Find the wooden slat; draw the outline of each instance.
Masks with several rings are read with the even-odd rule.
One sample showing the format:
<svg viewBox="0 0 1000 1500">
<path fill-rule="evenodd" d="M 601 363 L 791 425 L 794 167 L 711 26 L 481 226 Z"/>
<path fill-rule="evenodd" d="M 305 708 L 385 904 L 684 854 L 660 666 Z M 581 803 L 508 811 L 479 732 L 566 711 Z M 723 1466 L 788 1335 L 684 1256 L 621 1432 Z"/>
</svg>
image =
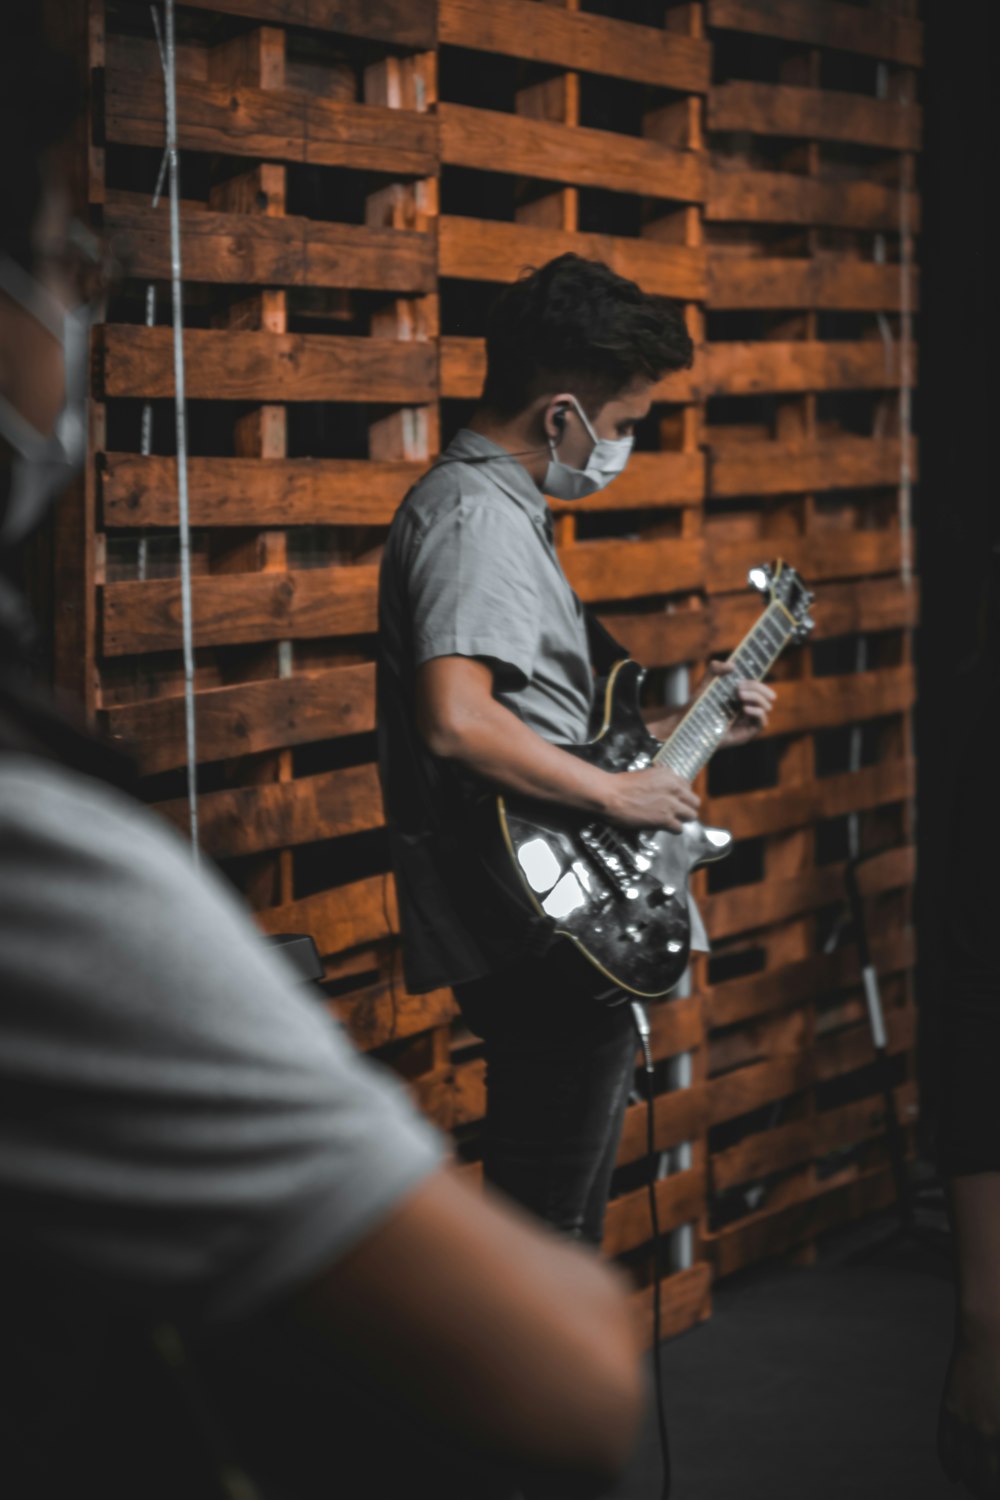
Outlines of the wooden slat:
<svg viewBox="0 0 1000 1500">
<path fill-rule="evenodd" d="M 883 531 L 858 531 L 834 530 L 815 532 L 806 537 L 782 539 L 781 549 L 786 561 L 790 562 L 809 584 L 827 579 L 897 572 L 900 566 L 899 533 L 894 527 Z M 748 570 L 768 557 L 774 550 L 774 539 L 752 538 L 729 541 L 713 538 L 710 533 L 707 554 L 709 585 L 714 592 L 729 592 L 746 585 Z"/>
<path fill-rule="evenodd" d="M 192 615 L 195 640 L 200 646 L 373 633 L 377 627 L 377 566 L 342 566 L 283 572 L 240 573 L 198 576 L 192 579 Z M 111 583 L 103 588 L 103 646 L 110 656 L 181 648 L 181 588 L 179 578 Z"/>
<path fill-rule="evenodd" d="M 487 7 L 478 0 L 439 0 L 439 42 L 554 65 L 561 68 L 626 79 L 630 82 L 692 92 L 705 92 L 709 85 L 711 45 L 679 33 L 578 12 L 567 12 L 549 6 L 538 12 L 534 0 L 491 0 Z"/>
<path fill-rule="evenodd" d="M 876 486 L 894 486 L 899 483 L 901 455 L 899 440 L 847 437 L 795 444 L 775 442 L 734 443 L 712 447 L 709 471 L 710 494 L 714 498 L 799 493 Z M 911 455 L 911 465 L 916 463 L 915 453 Z"/>
<path fill-rule="evenodd" d="M 199 759 L 207 762 L 329 738 L 372 731 L 374 727 L 374 666 L 366 664 L 298 674 L 292 677 L 243 683 L 200 691 L 195 698 Z M 108 732 L 135 747 L 142 774 L 152 774 L 182 765 L 186 756 L 183 696 L 176 695 L 121 705 L 105 710 L 101 718 Z"/>
<path fill-rule="evenodd" d="M 817 628 L 810 639 L 827 639 L 848 634 L 913 627 L 917 622 L 919 593 L 913 585 L 905 585 L 899 577 L 883 577 L 854 583 L 817 583 L 809 578 L 816 598 L 811 610 Z M 747 592 L 739 595 L 717 596 L 710 602 L 712 650 L 730 650 L 740 641 L 760 614 L 760 597 Z"/>
<path fill-rule="evenodd" d="M 911 760 L 890 761 L 838 776 L 825 777 L 802 785 L 783 785 L 709 800 L 701 809 L 700 816 L 710 824 L 728 828 L 736 838 L 748 838 L 805 826 L 815 821 L 832 818 L 901 801 L 913 795 L 915 790 L 915 766 Z"/>
<path fill-rule="evenodd" d="M 269 401 L 357 401 L 414 403 L 429 402 L 436 394 L 435 347 L 429 342 L 340 336 L 221 330 L 189 329 L 184 334 L 188 398 Z M 98 331 L 105 396 L 173 397 L 174 391 L 172 333 L 169 328 L 134 325 L 107 325 Z"/>
<path fill-rule="evenodd" d="M 705 1022 L 716 1027 L 731 1026 L 786 1006 L 810 999 L 814 995 L 856 985 L 860 970 L 856 947 L 848 945 L 832 953 L 784 964 L 778 968 L 718 984 L 704 997 Z M 880 976 L 912 968 L 916 945 L 911 931 L 877 935 L 872 941 L 872 960 Z"/>
<path fill-rule="evenodd" d="M 199 840 L 205 852 L 218 859 L 252 854 L 355 834 L 383 825 L 381 790 L 375 765 L 364 765 L 297 779 L 200 793 L 199 800 Z M 190 814 L 186 797 L 156 804 L 157 810 L 182 831 L 186 831 Z"/>
<path fill-rule="evenodd" d="M 256 913 L 255 920 L 266 933 L 305 932 L 312 936 L 321 955 L 337 953 L 390 936 L 398 931 L 398 913 L 392 877 L 375 876 L 355 883 L 334 888 L 293 902 Z"/>
<path fill-rule="evenodd" d="M 705 1238 L 717 1277 L 726 1276 L 769 1256 L 780 1254 L 830 1229 L 883 1208 L 893 1200 L 894 1190 L 891 1172 L 879 1167 L 849 1182 L 820 1185 L 807 1199 L 769 1211 L 764 1210 Z"/>
<path fill-rule="evenodd" d="M 713 1155 L 710 1160 L 710 1179 L 714 1191 L 721 1192 L 738 1185 L 801 1165 L 834 1150 L 859 1144 L 885 1132 L 886 1108 L 880 1095 L 753 1134 L 735 1146 Z M 916 1091 L 911 1083 L 894 1091 L 899 1118 L 905 1120 L 915 1103 Z"/>
<path fill-rule="evenodd" d="M 833 0 L 708 0 L 707 19 L 710 26 L 816 46 L 827 47 L 874 57 L 909 67 L 919 67 L 923 59 L 923 27 L 919 21 L 880 10 Z"/>
<path fill-rule="evenodd" d="M 736 933 L 758 929 L 845 899 L 844 866 L 838 863 L 817 868 L 803 874 L 781 879 L 768 879 L 705 897 L 701 904 L 707 928 L 714 938 L 722 939 Z M 885 866 L 879 888 L 883 891 L 903 887 L 912 881 L 915 865 L 913 846 L 903 846 L 892 851 L 892 862 Z"/>
<path fill-rule="evenodd" d="M 719 342 L 707 345 L 703 352 L 703 385 L 708 395 L 745 395 L 763 393 L 796 393 L 848 390 L 888 390 L 900 384 L 898 347 L 873 340 L 852 341 L 846 340 L 826 341 L 801 340 L 788 342 L 766 341 Z"/>
<path fill-rule="evenodd" d="M 635 660 L 647 667 L 671 666 L 703 659 L 708 653 L 711 625 L 711 615 L 708 609 L 680 609 L 669 612 L 661 609 L 640 614 L 628 613 L 602 614 L 603 621 L 612 634 L 626 647 Z"/>
<path fill-rule="evenodd" d="M 479 338 L 448 336 L 440 339 L 440 392 L 442 397 L 473 399 L 480 397 L 486 372 L 485 341 Z M 697 377 L 696 369 L 676 371 L 665 376 L 654 389 L 653 400 L 666 402 L 684 402 L 692 399 Z"/>
<path fill-rule="evenodd" d="M 896 265 L 878 265 L 843 255 L 823 254 L 809 260 L 786 257 L 768 257 L 718 254 L 709 259 L 705 300 L 711 309 L 805 309 L 849 311 L 898 311 L 902 304 L 901 270 Z M 918 305 L 918 275 L 915 269 L 910 273 L 910 305 Z"/>
<path fill-rule="evenodd" d="M 409 995 L 399 975 L 394 978 L 385 978 L 350 995 L 332 1002 L 335 1013 L 347 1029 L 355 1046 L 367 1051 L 450 1023 L 457 1013 L 457 1006 L 450 990 L 437 990 L 417 996 Z"/>
<path fill-rule="evenodd" d="M 562 564 L 572 586 L 585 601 L 623 599 L 688 591 L 700 587 L 703 581 L 703 553 L 700 539 L 667 538 L 662 540 L 638 541 L 606 540 L 579 543 L 560 550 Z"/>
<path fill-rule="evenodd" d="M 500 171 L 530 178 L 686 202 L 703 201 L 706 187 L 704 162 L 701 154 L 666 147 L 654 140 L 583 127 L 572 126 L 455 104 L 440 104 L 438 110 L 442 163 L 494 172 Z"/>
<path fill-rule="evenodd" d="M 887 150 L 914 151 L 920 147 L 921 113 L 917 106 L 868 98 L 859 94 L 775 84 L 735 81 L 716 86 L 709 92 L 707 116 L 708 129 L 838 142 L 856 143 Z"/>
<path fill-rule="evenodd" d="M 643 1187 L 623 1195 L 609 1204 L 607 1212 L 603 1248 L 604 1255 L 611 1257 L 637 1248 L 652 1238 L 647 1189 Z M 705 1175 L 702 1169 L 692 1168 L 659 1180 L 656 1186 L 657 1209 L 661 1230 L 665 1232 L 698 1217 L 705 1195 Z"/>
<path fill-rule="evenodd" d="M 708 1096 L 705 1085 L 696 1085 L 657 1096 L 654 1102 L 654 1141 L 657 1152 L 667 1150 L 685 1141 L 693 1141 L 704 1133 L 707 1118 Z M 646 1102 L 631 1104 L 626 1111 L 617 1160 L 619 1166 L 634 1162 L 645 1156 L 647 1151 L 647 1139 Z"/>
<path fill-rule="evenodd" d="M 637 282 L 649 293 L 699 300 L 706 295 L 706 250 L 653 240 L 584 233 L 531 225 L 444 215 L 439 222 L 439 273 L 442 277 L 504 283 L 515 280 L 529 266 L 539 266 L 567 251 L 606 263 L 619 274 Z M 541 14 L 559 14 L 547 7 Z"/>
<path fill-rule="evenodd" d="M 427 463 L 354 460 L 199 458 L 188 459 L 190 517 L 194 526 L 388 525 L 406 492 L 427 471 Z M 556 512 L 674 508 L 699 502 L 705 494 L 705 460 L 701 453 L 636 453 L 614 486 L 578 502 L 550 502 Z M 102 477 L 105 527 L 168 527 L 178 525 L 176 466 L 171 458 L 113 453 L 104 456 Z"/>
<path fill-rule="evenodd" d="M 294 26 L 387 42 L 399 47 L 432 48 L 435 40 L 436 0 L 382 0 L 376 5 L 369 0 L 184 0 L 185 6 L 244 17 L 277 25 Z"/>
<path fill-rule="evenodd" d="M 711 1309 L 711 1270 L 707 1262 L 700 1262 L 684 1270 L 663 1278 L 661 1282 L 661 1316 L 657 1339 L 665 1340 L 676 1336 L 709 1317 Z M 653 1298 L 651 1289 L 643 1289 L 633 1293 L 630 1300 L 636 1325 L 644 1345 L 649 1348 L 654 1343 L 653 1313 Z"/>
<path fill-rule="evenodd" d="M 308 93 L 225 86 L 179 78 L 177 82 L 178 134 L 180 149 L 268 159 L 273 161 L 349 167 L 355 170 L 390 172 L 396 177 L 429 175 L 436 167 L 435 121 L 426 113 L 328 100 Z M 105 130 L 109 142 L 162 148 L 164 139 L 163 91 L 142 74 L 109 70 L 106 77 Z"/>
<path fill-rule="evenodd" d="M 188 462 L 190 524 L 201 527 L 251 527 L 313 525 L 388 525 L 407 491 L 425 471 L 426 465 L 415 462 L 379 462 L 367 460 L 265 459 L 191 457 Z M 108 452 L 103 459 L 103 522 L 107 528 L 132 527 L 170 528 L 178 524 L 176 463 L 172 458 Z"/>
<path fill-rule="evenodd" d="M 319 222 L 297 217 L 221 213 L 189 210 L 182 214 L 183 269 L 185 281 L 246 285 L 331 287 L 428 293 L 435 285 L 434 242 L 429 234 L 404 230 Z M 166 211 L 152 212 L 148 206 L 110 202 L 105 208 L 104 230 L 127 276 L 167 280 L 170 275 L 169 217 Z"/>
<path fill-rule="evenodd" d="M 901 214 L 899 189 L 861 179 L 827 180 L 793 173 L 717 167 L 709 173 L 704 213 L 707 220 L 748 223 L 783 223 L 898 232 Z M 912 193 L 908 207 L 909 222 L 914 233 L 919 229 L 919 198 Z"/>
<path fill-rule="evenodd" d="M 832 1039 L 798 1052 L 741 1067 L 712 1080 L 708 1085 L 708 1117 L 711 1124 L 719 1124 L 802 1091 L 820 1079 L 827 1080 L 852 1072 L 873 1061 L 875 1053 L 868 1025 L 855 1028 L 846 1040 Z M 891 1055 L 912 1046 L 914 1031 L 912 1016 L 905 1012 L 887 1015 L 887 1046 Z"/>
</svg>

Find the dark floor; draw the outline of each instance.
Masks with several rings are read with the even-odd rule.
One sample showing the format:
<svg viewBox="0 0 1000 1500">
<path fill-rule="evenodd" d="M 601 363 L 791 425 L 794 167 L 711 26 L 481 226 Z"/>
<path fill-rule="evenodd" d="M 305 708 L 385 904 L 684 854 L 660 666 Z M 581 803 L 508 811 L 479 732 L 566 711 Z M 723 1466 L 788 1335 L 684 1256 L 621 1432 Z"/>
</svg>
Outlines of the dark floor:
<svg viewBox="0 0 1000 1500">
<path fill-rule="evenodd" d="M 674 1473 L 672 1500 L 958 1500 L 966 1493 L 950 1484 L 939 1469 L 935 1451 L 937 1409 L 950 1347 L 953 1290 L 947 1262 L 930 1252 L 897 1251 L 865 1264 L 849 1264 L 848 1254 L 888 1229 L 876 1221 L 862 1233 L 826 1246 L 816 1268 L 797 1270 L 775 1264 L 717 1287 L 711 1320 L 663 1347 L 663 1364 Z M 612 1500 L 659 1500 L 661 1473 L 655 1427 L 651 1412 L 633 1461 Z"/>
</svg>

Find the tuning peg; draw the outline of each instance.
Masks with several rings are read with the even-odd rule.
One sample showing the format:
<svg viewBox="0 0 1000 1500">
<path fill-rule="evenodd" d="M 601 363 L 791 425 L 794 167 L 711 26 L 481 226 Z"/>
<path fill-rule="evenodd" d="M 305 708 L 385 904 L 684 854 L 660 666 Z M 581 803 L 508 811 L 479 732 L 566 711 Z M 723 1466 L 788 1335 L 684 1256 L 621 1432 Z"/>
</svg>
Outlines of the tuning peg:
<svg viewBox="0 0 1000 1500">
<path fill-rule="evenodd" d="M 759 592 L 765 593 L 769 592 L 772 576 L 772 570 L 769 564 L 763 564 L 750 569 L 748 576 L 748 584 Z"/>
</svg>

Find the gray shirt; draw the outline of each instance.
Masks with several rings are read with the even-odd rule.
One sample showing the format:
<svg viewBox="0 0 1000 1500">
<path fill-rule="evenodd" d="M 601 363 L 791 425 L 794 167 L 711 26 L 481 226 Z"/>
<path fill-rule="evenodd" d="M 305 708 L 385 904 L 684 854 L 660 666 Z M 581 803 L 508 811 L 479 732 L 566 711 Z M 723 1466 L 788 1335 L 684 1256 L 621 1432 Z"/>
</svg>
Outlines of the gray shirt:
<svg viewBox="0 0 1000 1500">
<path fill-rule="evenodd" d="M 464 428 L 410 495 L 390 543 L 406 564 L 408 602 L 413 624 L 413 667 L 446 654 L 490 659 L 497 670 L 496 697 L 547 740 L 559 743 L 580 743 L 588 737 L 593 687 L 586 627 L 581 605 L 567 580 L 555 552 L 550 511 L 544 497 L 522 464 L 488 439 Z"/>
<path fill-rule="evenodd" d="M 408 1103 L 398 1083 L 356 1054 L 313 993 L 306 992 L 260 936 L 234 894 L 213 873 L 195 873 L 187 847 L 160 819 L 101 783 L 33 757 L 3 754 L 0 768 L 0 1252 L 48 1266 L 57 1279 L 79 1275 L 95 1290 L 148 1312 L 176 1308 L 203 1319 L 243 1315 L 281 1295 L 348 1251 L 443 1159 L 444 1143 Z"/>
<path fill-rule="evenodd" d="M 397 879 L 408 986 L 418 991 L 479 978 L 511 954 L 496 899 L 471 888 L 458 872 L 469 867 L 456 847 L 464 802 L 456 773 L 429 755 L 415 731 L 414 677 L 420 664 L 445 655 L 485 659 L 493 668 L 495 696 L 548 741 L 578 745 L 589 737 L 594 684 L 585 616 L 554 551 L 550 511 L 543 495 L 519 460 L 481 435 L 464 428 L 405 500 L 390 530 L 381 570 L 379 629 L 379 759 Z M 700 920 L 692 906 L 695 946 L 706 946 Z M 489 931 L 479 910 L 487 904 L 494 929 Z"/>
</svg>

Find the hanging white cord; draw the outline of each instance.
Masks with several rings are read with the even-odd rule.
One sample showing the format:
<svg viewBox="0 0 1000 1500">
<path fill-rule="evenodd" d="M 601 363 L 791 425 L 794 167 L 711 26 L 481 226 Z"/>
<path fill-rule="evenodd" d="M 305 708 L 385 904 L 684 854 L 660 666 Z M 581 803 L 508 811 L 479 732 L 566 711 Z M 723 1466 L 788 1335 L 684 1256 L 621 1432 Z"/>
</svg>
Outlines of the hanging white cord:
<svg viewBox="0 0 1000 1500">
<path fill-rule="evenodd" d="M 174 0 L 165 0 L 165 43 L 155 5 L 151 7 L 164 77 L 166 129 L 166 144 L 153 206 L 159 199 L 165 167 L 169 178 L 172 316 L 179 521 L 179 551 L 181 587 L 185 732 L 190 834 L 194 864 L 199 864 L 197 770 L 194 685 L 194 666 L 187 455 L 187 431 L 183 327 L 182 274 L 180 235 L 180 215 L 179 162 L 177 140 L 175 12 Z"/>
</svg>

